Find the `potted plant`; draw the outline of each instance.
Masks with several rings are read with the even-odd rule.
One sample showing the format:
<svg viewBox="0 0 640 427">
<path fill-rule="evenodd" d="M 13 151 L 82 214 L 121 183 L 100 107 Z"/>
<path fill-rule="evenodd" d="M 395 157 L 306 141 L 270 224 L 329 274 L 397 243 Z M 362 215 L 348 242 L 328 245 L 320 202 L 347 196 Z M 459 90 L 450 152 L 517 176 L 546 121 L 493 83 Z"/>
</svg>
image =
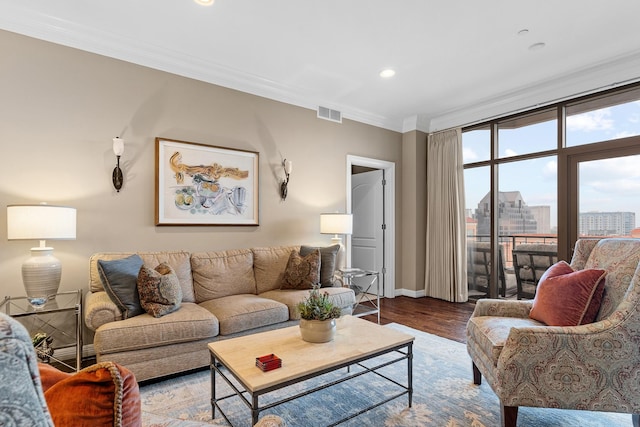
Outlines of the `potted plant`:
<svg viewBox="0 0 640 427">
<path fill-rule="evenodd" d="M 336 319 L 340 317 L 341 313 L 340 308 L 334 305 L 330 300 L 327 292 L 320 292 L 320 285 L 316 283 L 313 287 L 308 297 L 297 305 L 298 310 L 301 316 L 300 327 L 302 339 L 308 342 L 317 343 L 321 343 L 331 341 L 335 335 L 336 325 Z"/>
</svg>

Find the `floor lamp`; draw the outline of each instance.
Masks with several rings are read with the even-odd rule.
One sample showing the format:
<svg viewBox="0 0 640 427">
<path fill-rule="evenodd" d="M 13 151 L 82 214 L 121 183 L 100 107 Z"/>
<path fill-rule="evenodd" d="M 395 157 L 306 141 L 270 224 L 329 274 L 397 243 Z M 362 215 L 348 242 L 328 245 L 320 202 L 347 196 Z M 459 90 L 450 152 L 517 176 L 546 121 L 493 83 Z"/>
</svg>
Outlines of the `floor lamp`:
<svg viewBox="0 0 640 427">
<path fill-rule="evenodd" d="M 341 245 L 336 258 L 336 268 L 339 269 L 345 268 L 345 247 L 340 236 L 341 235 L 350 235 L 353 231 L 353 218 L 352 214 L 338 213 L 322 213 L 320 216 L 320 230 L 321 234 L 333 234 L 332 243 Z"/>
<path fill-rule="evenodd" d="M 41 204 L 7 206 L 7 240 L 40 240 L 40 246 L 31 248 L 31 256 L 22 265 L 22 276 L 26 294 L 31 305 L 37 308 L 43 305 L 58 292 L 61 275 L 61 262 L 53 256 L 53 247 L 46 247 L 46 240 L 74 240 L 76 236 L 76 209 L 70 207 Z"/>
</svg>

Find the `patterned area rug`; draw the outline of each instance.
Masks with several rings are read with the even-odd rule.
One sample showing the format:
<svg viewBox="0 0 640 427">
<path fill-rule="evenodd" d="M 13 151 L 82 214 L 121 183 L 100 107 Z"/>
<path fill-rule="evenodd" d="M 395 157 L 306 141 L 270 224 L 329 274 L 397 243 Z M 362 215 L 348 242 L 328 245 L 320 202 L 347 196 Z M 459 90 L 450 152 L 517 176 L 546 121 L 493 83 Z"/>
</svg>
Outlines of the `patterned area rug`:
<svg viewBox="0 0 640 427">
<path fill-rule="evenodd" d="M 415 335 L 413 371 L 414 386 L 413 405 L 408 409 L 406 395 L 398 398 L 345 422 L 340 426 L 412 427 L 435 426 L 457 427 L 461 426 L 490 427 L 499 425 L 499 401 L 488 385 L 475 386 L 472 382 L 471 364 L 465 345 L 396 324 L 386 326 Z M 185 427 L 209 425 L 228 426 L 218 412 L 215 419 L 211 420 L 210 389 L 210 374 L 208 370 L 198 372 L 147 385 L 141 387 L 144 427 Z M 400 389 L 384 379 L 370 373 L 263 412 L 279 414 L 289 427 L 308 427 L 329 425 L 380 400 L 380 396 Z M 631 426 L 631 415 L 523 407 L 519 409 L 518 425 L 542 427 L 574 427 Z M 236 398 L 223 401 L 223 407 L 235 426 L 250 427 L 250 411 Z M 384 368 L 385 374 L 404 384 L 406 380 L 406 362 L 401 362 Z M 311 380 L 305 385 L 329 381 L 345 373 L 341 371 Z M 292 386 L 299 391 L 304 384 Z M 224 387 L 220 379 L 217 387 Z"/>
</svg>

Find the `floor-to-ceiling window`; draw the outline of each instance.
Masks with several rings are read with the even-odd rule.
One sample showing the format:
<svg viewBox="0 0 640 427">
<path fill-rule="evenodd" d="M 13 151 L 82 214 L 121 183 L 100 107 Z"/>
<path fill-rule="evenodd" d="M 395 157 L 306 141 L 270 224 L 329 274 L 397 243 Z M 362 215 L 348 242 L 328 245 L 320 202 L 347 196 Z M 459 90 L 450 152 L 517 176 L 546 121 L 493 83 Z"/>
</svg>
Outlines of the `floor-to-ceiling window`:
<svg viewBox="0 0 640 427">
<path fill-rule="evenodd" d="M 640 213 L 640 122 L 640 85 L 636 85 L 560 103 L 524 113 L 501 118 L 463 129 L 463 141 L 467 219 L 469 289 L 471 298 L 510 296 L 529 299 L 535 292 L 536 276 L 522 268 L 522 264 L 540 263 L 541 267 L 558 259 L 570 259 L 572 246 L 578 237 L 593 236 L 639 237 L 635 219 Z M 490 247 L 489 256 L 481 256 L 482 245 Z M 530 292 L 523 291 L 526 283 Z"/>
</svg>

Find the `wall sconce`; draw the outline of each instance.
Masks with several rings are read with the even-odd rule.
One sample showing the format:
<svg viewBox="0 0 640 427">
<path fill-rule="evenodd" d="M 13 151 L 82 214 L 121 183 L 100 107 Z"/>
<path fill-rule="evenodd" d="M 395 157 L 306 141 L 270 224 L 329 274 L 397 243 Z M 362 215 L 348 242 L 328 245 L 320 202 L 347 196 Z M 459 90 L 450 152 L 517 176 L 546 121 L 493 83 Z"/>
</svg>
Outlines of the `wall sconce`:
<svg viewBox="0 0 640 427">
<path fill-rule="evenodd" d="M 123 183 L 123 174 L 119 164 L 120 158 L 124 151 L 124 140 L 116 136 L 113 140 L 113 151 L 116 156 L 117 160 L 117 164 L 113 171 L 112 176 L 112 181 L 115 188 L 118 193 L 122 187 Z"/>
<path fill-rule="evenodd" d="M 282 165 L 284 169 L 285 174 L 285 178 L 282 182 L 280 187 L 281 197 L 282 200 L 286 200 L 287 194 L 288 189 L 287 188 L 291 171 L 292 171 L 292 161 L 287 161 L 285 158 L 282 163 Z"/>
</svg>

